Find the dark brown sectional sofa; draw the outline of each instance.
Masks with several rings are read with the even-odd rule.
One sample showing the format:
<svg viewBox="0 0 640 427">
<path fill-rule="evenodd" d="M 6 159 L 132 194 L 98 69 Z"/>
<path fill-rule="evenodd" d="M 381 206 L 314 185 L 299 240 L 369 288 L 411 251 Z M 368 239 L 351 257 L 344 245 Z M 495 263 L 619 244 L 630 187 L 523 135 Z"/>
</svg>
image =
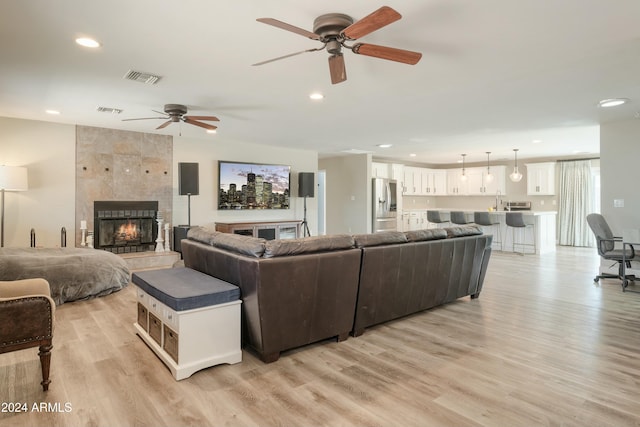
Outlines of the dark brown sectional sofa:
<svg viewBox="0 0 640 427">
<path fill-rule="evenodd" d="M 407 232 L 388 232 L 375 234 L 318 236 L 292 240 L 268 240 L 217 232 L 201 227 L 193 227 L 181 243 L 185 266 L 239 286 L 243 302 L 243 341 L 266 362 L 278 360 L 280 352 L 333 337 L 343 340 L 350 334 L 361 335 L 367 327 L 421 311 L 469 295 L 474 299 L 480 293 L 491 251 L 491 235 L 484 235 L 477 226 Z"/>
</svg>

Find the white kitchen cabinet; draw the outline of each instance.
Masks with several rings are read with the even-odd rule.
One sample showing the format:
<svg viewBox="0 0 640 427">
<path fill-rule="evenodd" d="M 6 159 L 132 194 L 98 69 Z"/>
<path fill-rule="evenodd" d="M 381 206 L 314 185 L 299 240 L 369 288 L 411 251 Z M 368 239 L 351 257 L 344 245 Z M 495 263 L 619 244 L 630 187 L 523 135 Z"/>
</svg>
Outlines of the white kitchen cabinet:
<svg viewBox="0 0 640 427">
<path fill-rule="evenodd" d="M 403 195 L 422 195 L 421 189 L 422 183 L 422 179 L 421 168 L 405 166 L 403 174 L 404 178 L 403 187 Z"/>
<path fill-rule="evenodd" d="M 446 170 L 428 169 L 422 169 L 421 173 L 422 195 L 433 196 L 447 195 L 447 174 Z"/>
<path fill-rule="evenodd" d="M 390 178 L 390 173 L 391 165 L 384 163 L 372 162 L 372 177 L 377 178 Z"/>
<path fill-rule="evenodd" d="M 461 178 L 461 168 L 451 169 L 447 171 L 447 190 L 449 195 L 480 195 L 495 196 L 499 190 L 501 195 L 505 195 L 505 186 L 506 166 L 495 166 L 490 168 L 491 172 L 494 177 L 493 181 L 488 182 L 487 177 L 487 167 L 476 167 L 466 168 L 465 173 L 467 178 L 465 182 Z"/>
<path fill-rule="evenodd" d="M 418 230 L 422 228 L 420 212 L 416 211 L 413 211 L 409 212 L 409 231 L 411 231 Z"/>
<path fill-rule="evenodd" d="M 496 195 L 499 190 L 501 195 L 505 195 L 505 186 L 506 166 L 495 166 L 490 168 L 491 173 L 493 176 L 493 180 L 489 183 L 487 169 L 486 167 L 474 168 L 470 168 L 469 179 L 469 195 Z"/>
<path fill-rule="evenodd" d="M 460 167 L 455 169 L 447 169 L 447 195 L 466 195 L 468 186 L 468 178 L 465 182 L 461 178 L 461 171 Z"/>
<path fill-rule="evenodd" d="M 526 164 L 527 172 L 527 195 L 555 195 L 555 162 L 546 162 L 544 163 L 540 163 Z"/>
<path fill-rule="evenodd" d="M 492 166 L 490 169 L 491 173 L 494 177 L 493 182 L 486 182 L 486 178 L 487 174 L 485 169 L 484 177 L 485 189 L 485 194 L 494 196 L 495 194 L 505 195 L 506 191 L 506 166 Z"/>
<path fill-rule="evenodd" d="M 467 190 L 466 195 L 484 195 L 485 191 L 484 176 L 486 172 L 486 169 L 482 167 L 474 167 L 472 168 L 466 168 L 467 184 Z"/>
<path fill-rule="evenodd" d="M 410 221 L 410 213 L 408 212 L 403 212 L 401 215 L 401 221 L 402 227 L 398 229 L 402 231 L 404 232 L 407 231 L 410 231 L 411 222 Z"/>
<path fill-rule="evenodd" d="M 396 180 L 400 186 L 402 183 L 404 179 L 404 165 L 400 164 L 392 164 L 391 167 L 391 173 L 390 178 Z"/>
</svg>

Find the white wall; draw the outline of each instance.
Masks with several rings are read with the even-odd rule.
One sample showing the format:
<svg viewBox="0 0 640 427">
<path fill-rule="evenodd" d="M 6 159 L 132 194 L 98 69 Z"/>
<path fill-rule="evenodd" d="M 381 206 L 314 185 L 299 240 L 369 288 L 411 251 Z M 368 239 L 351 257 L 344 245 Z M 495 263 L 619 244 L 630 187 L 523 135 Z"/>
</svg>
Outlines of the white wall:
<svg viewBox="0 0 640 427">
<path fill-rule="evenodd" d="M 187 224 L 187 196 L 178 196 L 178 162 L 198 162 L 200 171 L 200 195 L 191 197 L 191 225 L 206 225 L 216 221 L 277 220 L 303 219 L 303 199 L 298 197 L 297 172 L 317 172 L 317 153 L 312 151 L 286 149 L 228 140 L 217 136 L 197 141 L 175 136 L 173 159 L 173 205 L 174 224 Z M 0 117 L 0 164 L 28 167 L 29 191 L 17 193 L 6 193 L 5 225 L 5 246 L 28 247 L 30 243 L 30 229 L 35 228 L 38 246 L 54 247 L 60 245 L 60 229 L 64 226 L 67 231 L 67 246 L 73 246 L 75 232 L 81 219 L 75 218 L 76 126 L 72 125 Z M 247 162 L 259 162 L 291 165 L 291 210 L 273 211 L 217 211 L 217 160 L 231 160 Z M 307 218 L 310 230 L 313 235 L 317 234 L 317 207 L 316 198 L 307 198 Z"/>
<path fill-rule="evenodd" d="M 318 166 L 317 152 L 305 150 L 296 150 L 274 147 L 267 147 L 251 143 L 232 141 L 218 135 L 201 140 L 190 139 L 183 137 L 174 137 L 174 172 L 174 187 L 173 212 L 175 225 L 188 223 L 188 197 L 178 195 L 178 162 L 192 162 L 199 163 L 199 196 L 191 196 L 191 225 L 212 225 L 217 221 L 247 221 L 303 219 L 303 198 L 298 197 L 298 172 L 312 172 L 317 174 Z M 236 211 L 217 210 L 218 184 L 218 160 L 291 165 L 291 208 L 287 210 L 258 210 Z M 307 198 L 307 221 L 312 235 L 317 235 L 317 197 Z"/>
<path fill-rule="evenodd" d="M 623 228 L 640 228 L 640 193 L 637 176 L 639 170 L 640 148 L 640 120 L 634 119 L 632 120 L 603 124 L 600 130 L 601 146 L 600 150 L 601 184 L 601 210 L 615 235 L 621 235 Z M 624 207 L 614 207 L 614 199 L 624 200 Z"/>
<path fill-rule="evenodd" d="M 0 117 L 0 164 L 11 166 L 24 166 L 28 168 L 29 189 L 25 192 L 5 193 L 5 246 L 26 247 L 30 246 L 30 230 L 35 228 L 37 245 L 51 247 L 60 246 L 60 229 L 65 226 L 67 233 L 67 245 L 73 246 L 76 221 L 75 212 L 75 126 L 55 123 L 14 119 Z"/>
<path fill-rule="evenodd" d="M 319 168 L 326 171 L 326 191 L 327 225 L 326 234 L 355 234 L 371 232 L 372 225 L 371 190 L 371 154 L 358 154 L 324 159 L 319 160 Z"/>
</svg>

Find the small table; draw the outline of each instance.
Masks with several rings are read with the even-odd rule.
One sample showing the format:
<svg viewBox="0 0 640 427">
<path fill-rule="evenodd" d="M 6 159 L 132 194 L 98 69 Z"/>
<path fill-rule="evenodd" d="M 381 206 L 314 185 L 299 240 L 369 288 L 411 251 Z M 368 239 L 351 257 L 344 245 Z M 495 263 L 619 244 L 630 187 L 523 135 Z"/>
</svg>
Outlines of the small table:
<svg viewBox="0 0 640 427">
<path fill-rule="evenodd" d="M 132 282 L 136 285 L 138 308 L 137 321 L 134 326 L 138 334 L 145 342 L 168 367 L 176 380 L 187 378 L 197 371 L 218 364 L 234 364 L 242 361 L 241 343 L 240 308 L 241 304 L 239 288 L 221 280 L 189 268 L 172 268 L 137 272 L 132 274 Z"/>
</svg>

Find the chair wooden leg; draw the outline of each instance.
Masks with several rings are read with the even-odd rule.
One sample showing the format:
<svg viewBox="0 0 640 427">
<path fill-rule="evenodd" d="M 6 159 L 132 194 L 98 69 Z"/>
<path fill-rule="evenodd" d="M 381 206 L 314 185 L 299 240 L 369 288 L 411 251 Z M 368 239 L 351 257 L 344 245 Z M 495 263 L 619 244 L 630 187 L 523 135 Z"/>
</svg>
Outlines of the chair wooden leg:
<svg viewBox="0 0 640 427">
<path fill-rule="evenodd" d="M 50 383 L 49 377 L 50 371 L 50 367 L 51 353 L 52 345 L 44 345 L 39 347 L 39 355 L 41 364 L 42 376 L 43 380 L 42 380 L 41 384 L 43 388 L 43 391 L 47 391 Z"/>
</svg>

